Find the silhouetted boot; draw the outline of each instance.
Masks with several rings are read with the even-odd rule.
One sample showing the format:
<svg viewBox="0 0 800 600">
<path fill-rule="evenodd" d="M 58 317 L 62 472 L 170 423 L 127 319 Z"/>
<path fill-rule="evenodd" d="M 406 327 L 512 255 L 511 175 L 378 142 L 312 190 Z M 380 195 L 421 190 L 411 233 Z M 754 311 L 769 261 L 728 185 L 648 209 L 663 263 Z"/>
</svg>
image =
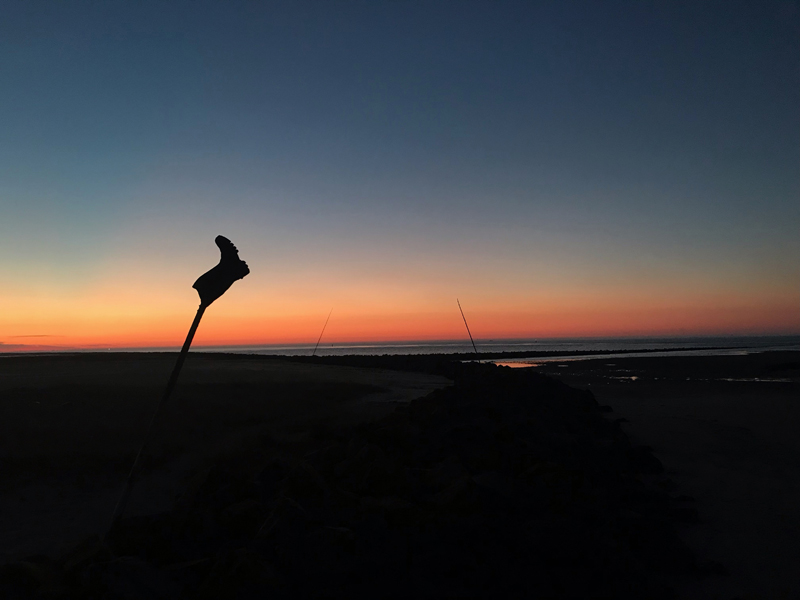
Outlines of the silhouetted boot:
<svg viewBox="0 0 800 600">
<path fill-rule="evenodd" d="M 192 287 L 198 291 L 202 306 L 207 307 L 224 293 L 235 281 L 243 278 L 250 272 L 246 263 L 239 258 L 237 249 L 230 240 L 220 235 L 214 239 L 221 252 L 221 256 L 219 264 L 198 278 Z"/>
</svg>

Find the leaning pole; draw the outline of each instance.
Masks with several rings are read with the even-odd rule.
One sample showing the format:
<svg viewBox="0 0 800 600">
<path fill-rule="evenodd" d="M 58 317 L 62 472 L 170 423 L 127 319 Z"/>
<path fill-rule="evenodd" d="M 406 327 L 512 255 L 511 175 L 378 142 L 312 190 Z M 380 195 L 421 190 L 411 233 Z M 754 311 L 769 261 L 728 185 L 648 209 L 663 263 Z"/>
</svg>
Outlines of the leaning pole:
<svg viewBox="0 0 800 600">
<path fill-rule="evenodd" d="M 113 530 L 122 516 L 141 469 L 141 458 L 158 416 L 170 397 L 175 387 L 193 339 L 206 308 L 224 293 L 236 281 L 245 277 L 250 272 L 246 263 L 239 258 L 238 251 L 231 241 L 220 235 L 214 239 L 221 252 L 220 261 L 216 266 L 198 278 L 192 287 L 197 290 L 200 297 L 200 304 L 163 394 L 152 416 L 126 481 L 124 490 L 116 505 L 107 534 Z"/>
<path fill-rule="evenodd" d="M 457 298 L 457 303 L 466 327 L 469 337 L 473 347 L 475 353 L 478 354 L 478 352 L 471 334 L 462 308 L 461 307 L 460 302 Z"/>
</svg>

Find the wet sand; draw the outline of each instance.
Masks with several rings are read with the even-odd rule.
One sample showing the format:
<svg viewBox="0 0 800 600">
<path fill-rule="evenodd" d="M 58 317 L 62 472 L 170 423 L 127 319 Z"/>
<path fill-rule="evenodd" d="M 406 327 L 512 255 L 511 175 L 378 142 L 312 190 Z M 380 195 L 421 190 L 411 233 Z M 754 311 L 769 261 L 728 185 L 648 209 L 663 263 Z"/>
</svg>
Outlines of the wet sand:
<svg viewBox="0 0 800 600">
<path fill-rule="evenodd" d="M 622 428 L 633 440 L 651 446 L 673 480 L 676 492 L 694 497 L 699 516 L 698 524 L 684 526 L 681 534 L 700 559 L 719 561 L 729 574 L 681 583 L 680 598 L 800 598 L 800 569 L 796 568 L 800 551 L 800 423 L 800 353 L 767 353 L 747 356 L 674 358 L 621 358 L 542 364 L 536 370 L 556 376 L 572 386 L 593 390 L 598 401 L 615 409 L 608 418 L 625 418 Z"/>
</svg>

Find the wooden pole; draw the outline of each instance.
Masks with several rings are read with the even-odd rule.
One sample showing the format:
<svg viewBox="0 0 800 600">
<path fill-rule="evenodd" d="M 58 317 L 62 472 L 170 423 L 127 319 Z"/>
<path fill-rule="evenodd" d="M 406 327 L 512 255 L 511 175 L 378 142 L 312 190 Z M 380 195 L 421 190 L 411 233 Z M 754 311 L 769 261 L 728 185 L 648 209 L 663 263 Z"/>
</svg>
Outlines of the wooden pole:
<svg viewBox="0 0 800 600">
<path fill-rule="evenodd" d="M 457 299 L 458 306 L 465 324 L 471 342 L 474 350 L 477 355 L 478 353 L 475 344 L 468 326 L 467 322 L 460 304 L 460 301 Z"/>
<path fill-rule="evenodd" d="M 152 431 L 153 426 L 157 417 L 171 395 L 177 382 L 181 370 L 195 334 L 206 307 L 202 303 L 198 309 L 172 372 L 166 388 L 149 423 L 142 443 L 138 451 L 126 481 L 125 488 L 116 505 L 109 530 L 106 535 L 116 526 L 123 514 L 141 467 L 141 458 Z"/>
<path fill-rule="evenodd" d="M 316 352 L 321 339 L 329 320 L 332 313 L 332 309 L 331 309 L 323 327 L 319 337 L 316 344 L 313 352 L 312 353 L 312 357 L 314 356 Z"/>
</svg>

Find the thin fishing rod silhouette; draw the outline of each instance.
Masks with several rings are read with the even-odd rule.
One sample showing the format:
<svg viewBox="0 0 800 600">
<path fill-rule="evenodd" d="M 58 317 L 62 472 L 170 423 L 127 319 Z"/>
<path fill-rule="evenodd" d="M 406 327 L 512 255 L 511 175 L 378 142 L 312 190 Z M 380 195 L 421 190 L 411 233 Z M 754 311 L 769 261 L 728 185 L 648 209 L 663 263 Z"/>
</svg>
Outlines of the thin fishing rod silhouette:
<svg viewBox="0 0 800 600">
<path fill-rule="evenodd" d="M 332 313 L 332 309 L 331 309 L 323 327 L 321 332 L 314 349 L 312 353 L 312 357 L 315 356 L 316 352 L 329 320 Z"/>
<path fill-rule="evenodd" d="M 474 350 L 477 355 L 478 353 L 475 344 L 470 331 L 462 308 L 460 304 L 460 302 L 457 298 L 457 303 L 463 319 L 469 336 L 471 342 Z"/>
<path fill-rule="evenodd" d="M 171 395 L 174 389 L 187 354 L 205 309 L 229 289 L 234 282 L 245 277 L 250 272 L 246 263 L 239 258 L 237 249 L 231 241 L 220 234 L 214 239 L 221 253 L 220 262 L 196 280 L 192 287 L 197 290 L 200 297 L 200 304 L 163 394 L 148 425 L 143 441 L 138 451 L 126 482 L 125 488 L 115 508 L 109 532 L 113 529 L 121 518 L 140 470 L 142 453 L 148 441 L 157 417 Z"/>
</svg>

